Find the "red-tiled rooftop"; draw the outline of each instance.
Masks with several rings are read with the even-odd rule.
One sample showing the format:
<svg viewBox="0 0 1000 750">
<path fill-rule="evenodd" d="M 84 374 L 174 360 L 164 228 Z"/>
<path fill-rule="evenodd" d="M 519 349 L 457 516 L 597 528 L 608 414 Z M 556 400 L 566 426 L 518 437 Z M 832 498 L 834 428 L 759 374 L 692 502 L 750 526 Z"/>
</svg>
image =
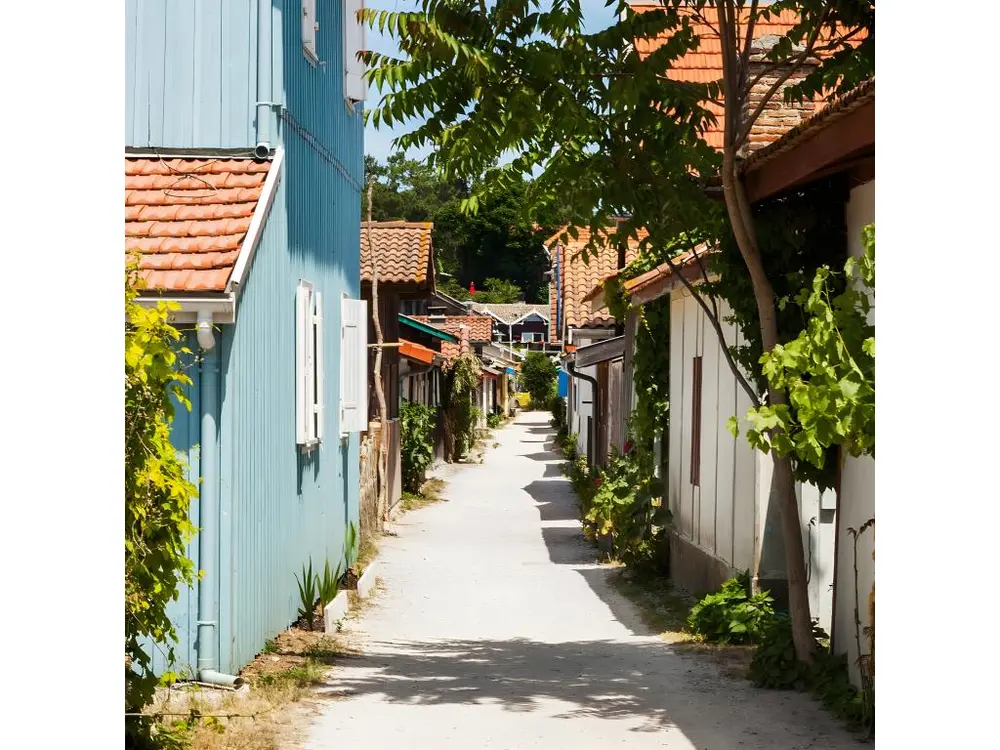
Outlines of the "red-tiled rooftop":
<svg viewBox="0 0 1000 750">
<path fill-rule="evenodd" d="M 468 338 L 471 343 L 480 343 L 492 341 L 493 325 L 493 319 L 487 315 L 474 315 L 470 316 L 446 316 L 444 321 L 433 320 L 428 316 L 410 316 L 415 320 L 425 324 L 433 326 L 460 338 L 459 326 L 464 325 L 469 328 Z M 446 351 L 443 346 L 442 351 Z"/>
<path fill-rule="evenodd" d="M 391 284 L 411 284 L 419 286 L 426 286 L 432 274 L 431 255 L 432 250 L 431 240 L 433 224 L 429 222 L 372 222 L 371 236 L 379 271 L 379 282 Z M 372 277 L 367 221 L 361 223 L 361 280 L 370 284 Z"/>
<path fill-rule="evenodd" d="M 149 290 L 171 292 L 220 292 L 224 290 L 235 265 L 263 190 L 270 163 L 238 158 L 185 158 L 133 157 L 125 158 L 125 255 L 138 251 L 140 272 Z"/>
</svg>

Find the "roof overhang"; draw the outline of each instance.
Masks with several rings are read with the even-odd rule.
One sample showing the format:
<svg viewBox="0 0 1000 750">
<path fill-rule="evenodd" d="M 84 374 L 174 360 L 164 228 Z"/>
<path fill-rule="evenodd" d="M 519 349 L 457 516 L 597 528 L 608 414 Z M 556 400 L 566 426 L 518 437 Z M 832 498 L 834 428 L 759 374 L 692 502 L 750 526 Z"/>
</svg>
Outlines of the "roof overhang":
<svg viewBox="0 0 1000 750">
<path fill-rule="evenodd" d="M 401 324 L 409 326 L 417 330 L 446 342 L 453 343 L 459 343 L 459 338 L 443 330 L 417 320 L 401 313 L 398 316 L 398 320 Z"/>
<path fill-rule="evenodd" d="M 158 293 L 154 292 L 141 293 L 135 302 L 150 309 L 163 300 L 176 305 L 180 308 L 170 314 L 170 320 L 175 323 L 192 323 L 197 321 L 199 314 L 211 314 L 213 323 L 224 324 L 234 323 L 239 296 L 252 263 L 266 221 L 275 197 L 283 169 L 284 149 L 279 146 L 275 151 L 246 235 L 240 247 L 240 251 L 224 291 L 220 293 L 187 294 L 175 292 Z M 145 151 L 126 149 L 127 156 L 141 156 Z M 186 156 L 204 155 L 204 150 L 197 153 L 192 152 Z"/>
<path fill-rule="evenodd" d="M 574 351 L 575 366 L 580 367 L 585 367 L 607 361 L 618 359 L 624 357 L 625 341 L 625 336 L 619 336 L 578 348 Z"/>
</svg>

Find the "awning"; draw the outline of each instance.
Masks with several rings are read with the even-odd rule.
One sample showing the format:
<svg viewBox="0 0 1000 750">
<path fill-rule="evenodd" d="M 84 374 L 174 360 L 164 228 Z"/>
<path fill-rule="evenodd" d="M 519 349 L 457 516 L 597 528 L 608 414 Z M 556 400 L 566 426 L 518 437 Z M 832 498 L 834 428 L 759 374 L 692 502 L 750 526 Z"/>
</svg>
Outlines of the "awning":
<svg viewBox="0 0 1000 750">
<path fill-rule="evenodd" d="M 435 357 L 438 353 L 429 348 L 413 342 L 408 341 L 404 339 L 400 339 L 401 345 L 399 349 L 400 355 L 414 361 L 428 365 L 433 363 Z"/>
</svg>

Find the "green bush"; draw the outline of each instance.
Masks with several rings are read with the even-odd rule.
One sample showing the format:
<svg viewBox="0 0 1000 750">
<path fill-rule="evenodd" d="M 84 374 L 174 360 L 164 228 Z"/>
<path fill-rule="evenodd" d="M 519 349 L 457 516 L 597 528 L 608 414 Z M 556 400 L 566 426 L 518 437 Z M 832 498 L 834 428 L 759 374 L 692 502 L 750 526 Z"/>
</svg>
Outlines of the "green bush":
<svg viewBox="0 0 1000 750">
<path fill-rule="evenodd" d="M 663 500 L 663 484 L 654 475 L 651 455 L 637 450 L 631 450 L 623 455 L 613 451 L 602 471 L 593 480 L 593 491 L 586 505 L 584 521 L 594 537 L 606 536 L 610 538 L 612 554 L 619 561 L 632 568 L 663 567 L 666 558 L 667 536 L 671 515 Z"/>
<path fill-rule="evenodd" d="M 555 393 L 549 400 L 549 410 L 552 412 L 551 425 L 558 430 L 566 429 L 566 403 L 564 399 Z"/>
<path fill-rule="evenodd" d="M 435 417 L 436 413 L 434 409 L 418 403 L 403 402 L 401 406 L 401 457 L 403 490 L 409 492 L 417 492 L 424 482 L 426 469 L 433 462 Z"/>
<path fill-rule="evenodd" d="M 521 388 L 530 395 L 533 409 L 548 407 L 551 397 L 555 394 L 557 382 L 558 368 L 554 361 L 547 355 L 538 351 L 528 351 L 521 367 Z"/>
<path fill-rule="evenodd" d="M 772 597 L 766 592 L 751 594 L 749 576 L 744 573 L 723 583 L 720 591 L 707 595 L 692 608 L 688 617 L 688 626 L 692 633 L 709 642 L 728 644 L 741 644 L 758 642 L 775 617 Z"/>
<path fill-rule="evenodd" d="M 487 416 L 487 426 L 491 429 L 495 429 L 501 425 L 502 421 L 502 417 L 497 413 L 492 413 Z"/>
</svg>

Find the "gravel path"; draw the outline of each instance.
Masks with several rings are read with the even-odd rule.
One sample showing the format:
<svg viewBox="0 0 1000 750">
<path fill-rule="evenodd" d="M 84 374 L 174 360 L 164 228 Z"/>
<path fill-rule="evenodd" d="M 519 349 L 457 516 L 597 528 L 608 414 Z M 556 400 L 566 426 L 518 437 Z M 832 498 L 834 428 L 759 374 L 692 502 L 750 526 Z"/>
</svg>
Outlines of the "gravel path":
<svg viewBox="0 0 1000 750">
<path fill-rule="evenodd" d="M 726 678 L 712 664 L 679 654 L 642 626 L 635 608 L 607 584 L 608 568 L 594 564 L 594 549 L 583 539 L 571 490 L 559 469 L 560 457 L 549 450 L 552 432 L 543 413 L 526 413 L 496 435 L 501 446 L 487 450 L 484 464 L 447 468 L 446 501 L 404 516 L 381 546 L 380 573 L 386 586 L 369 610 L 346 626 L 360 638 L 365 654 L 332 671 L 326 691 L 334 700 L 324 701 L 308 735 L 307 750 L 430 749 L 434 750 L 604 748 L 703 750 L 763 749 L 786 750 L 860 748 L 855 740 L 805 695 L 754 690 L 748 683 Z"/>
</svg>

